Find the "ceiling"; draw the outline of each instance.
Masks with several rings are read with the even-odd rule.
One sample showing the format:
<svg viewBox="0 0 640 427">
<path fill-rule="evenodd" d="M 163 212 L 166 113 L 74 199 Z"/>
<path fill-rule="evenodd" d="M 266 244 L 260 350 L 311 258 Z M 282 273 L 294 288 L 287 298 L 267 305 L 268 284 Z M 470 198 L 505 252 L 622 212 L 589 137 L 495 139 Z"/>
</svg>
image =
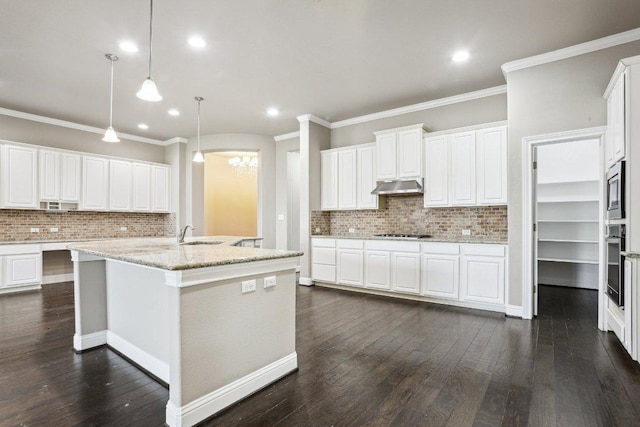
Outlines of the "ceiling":
<svg viewBox="0 0 640 427">
<path fill-rule="evenodd" d="M 117 131 L 163 140 L 178 136 L 189 137 L 196 133 L 196 96 L 203 96 L 201 133 L 249 133 L 277 135 L 297 130 L 297 115 L 309 113 L 333 121 L 504 84 L 500 66 L 504 63 L 640 27 L 640 1 L 636 0 L 318 0 L 155 0 L 154 9 L 153 77 L 165 99 L 157 104 L 139 100 L 134 96 L 147 74 L 149 2 L 142 0 L 32 0 L 28 1 L 0 0 L 0 107 L 100 127 L 108 125 L 109 65 L 103 54 L 116 53 L 121 58 L 115 65 L 114 126 Z M 460 48 L 468 49 L 472 56 L 465 64 L 454 64 L 449 57 Z M 193 34 L 201 35 L 209 44 L 198 51 L 185 42 Z M 121 40 L 133 40 L 141 50 L 133 55 L 117 48 Z M 266 108 L 279 107 L 279 117 L 267 117 Z M 166 113 L 169 108 L 179 108 L 181 115 L 173 118 Z M 148 130 L 137 129 L 138 122 L 150 125 Z"/>
</svg>

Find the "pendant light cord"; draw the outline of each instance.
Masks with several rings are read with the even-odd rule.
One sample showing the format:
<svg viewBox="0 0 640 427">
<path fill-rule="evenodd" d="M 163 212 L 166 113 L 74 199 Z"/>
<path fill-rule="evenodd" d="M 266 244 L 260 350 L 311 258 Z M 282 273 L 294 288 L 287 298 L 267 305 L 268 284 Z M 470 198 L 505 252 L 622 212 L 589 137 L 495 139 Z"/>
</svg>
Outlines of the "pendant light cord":
<svg viewBox="0 0 640 427">
<path fill-rule="evenodd" d="M 112 127 L 113 117 L 113 99 L 114 71 L 114 61 L 113 57 L 110 58 L 111 64 L 111 70 L 110 91 L 110 121 L 109 126 Z"/>
<path fill-rule="evenodd" d="M 197 140 L 198 152 L 200 152 L 200 106 L 201 100 L 198 100 L 198 107 L 197 126 Z"/>
<path fill-rule="evenodd" d="M 152 56 L 153 34 L 153 0 L 150 0 L 150 31 L 149 29 L 150 36 L 149 41 L 150 39 L 149 52 L 149 70 L 148 77 L 151 78 L 152 62 Z"/>
</svg>

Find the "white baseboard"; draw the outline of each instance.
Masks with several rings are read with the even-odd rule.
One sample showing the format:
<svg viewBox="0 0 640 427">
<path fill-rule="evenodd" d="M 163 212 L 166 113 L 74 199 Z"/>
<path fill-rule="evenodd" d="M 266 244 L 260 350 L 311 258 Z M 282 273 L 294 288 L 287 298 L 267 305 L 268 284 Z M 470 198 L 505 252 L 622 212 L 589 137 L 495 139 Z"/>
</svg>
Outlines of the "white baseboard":
<svg viewBox="0 0 640 427">
<path fill-rule="evenodd" d="M 107 343 L 107 330 L 95 332 L 83 335 L 74 334 L 73 340 L 73 344 L 74 350 L 78 351 L 82 351 L 103 345 Z"/>
<path fill-rule="evenodd" d="M 505 312 L 506 316 L 523 318 L 523 308 L 522 306 L 518 306 L 512 305 L 507 304 L 505 308 Z"/>
<path fill-rule="evenodd" d="M 2 288 L 0 288 L 0 295 L 3 294 L 15 293 L 29 291 L 38 290 L 42 289 L 40 284 L 34 284 L 32 285 L 18 286 L 14 286 Z"/>
<path fill-rule="evenodd" d="M 106 336 L 107 344 L 127 357 L 166 383 L 169 384 L 170 373 L 169 364 L 164 362 L 116 334 L 111 331 L 107 331 Z"/>
<path fill-rule="evenodd" d="M 74 275 L 73 273 L 70 273 L 66 274 L 51 275 L 43 276 L 42 279 L 42 283 L 43 285 L 50 284 L 68 282 L 73 282 L 74 280 Z"/>
<path fill-rule="evenodd" d="M 303 277 L 299 277 L 298 282 L 299 285 L 307 286 L 311 286 L 314 284 L 312 279 L 311 278 Z"/>
<path fill-rule="evenodd" d="M 297 369 L 297 354 L 294 352 L 229 384 L 180 407 L 176 406 L 172 401 L 168 402 L 166 408 L 166 424 L 171 427 L 190 427 L 213 415 L 221 410 L 270 384 Z"/>
</svg>

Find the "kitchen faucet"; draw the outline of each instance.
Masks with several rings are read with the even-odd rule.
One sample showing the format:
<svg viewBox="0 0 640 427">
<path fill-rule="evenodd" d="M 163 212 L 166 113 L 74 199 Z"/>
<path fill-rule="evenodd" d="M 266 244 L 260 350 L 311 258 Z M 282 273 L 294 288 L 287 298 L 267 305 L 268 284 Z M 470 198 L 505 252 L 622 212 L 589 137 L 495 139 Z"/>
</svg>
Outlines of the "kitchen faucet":
<svg viewBox="0 0 640 427">
<path fill-rule="evenodd" d="M 181 228 L 181 229 L 177 234 L 177 243 L 179 244 L 184 243 L 185 235 L 187 231 L 187 229 L 195 230 L 194 226 L 190 224 L 188 224 Z"/>
</svg>

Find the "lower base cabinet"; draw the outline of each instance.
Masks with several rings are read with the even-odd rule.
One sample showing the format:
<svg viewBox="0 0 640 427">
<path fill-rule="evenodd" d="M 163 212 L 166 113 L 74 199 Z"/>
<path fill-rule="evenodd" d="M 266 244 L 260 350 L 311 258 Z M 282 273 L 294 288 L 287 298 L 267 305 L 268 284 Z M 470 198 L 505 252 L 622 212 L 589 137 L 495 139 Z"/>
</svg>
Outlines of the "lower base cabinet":
<svg viewBox="0 0 640 427">
<path fill-rule="evenodd" d="M 368 288 L 382 290 L 390 290 L 391 276 L 391 253 L 387 251 L 367 251 L 365 257 L 365 286 Z"/>
<path fill-rule="evenodd" d="M 420 253 L 412 253 L 394 252 L 392 255 L 392 278 L 391 282 L 393 291 L 405 293 L 416 294 L 420 293 Z"/>
<path fill-rule="evenodd" d="M 423 274 L 423 293 L 425 296 L 442 298 L 455 299 L 459 298 L 459 255 L 440 255 L 430 254 L 428 255 L 423 255 L 423 264 L 422 268 Z"/>
<path fill-rule="evenodd" d="M 337 251 L 337 270 L 338 274 L 337 281 L 338 283 L 350 286 L 362 287 L 364 285 L 363 256 L 363 251 L 355 249 L 339 249 Z"/>
<path fill-rule="evenodd" d="M 504 304 L 505 270 L 505 250 L 504 246 L 494 245 L 463 245 L 463 252 L 461 270 L 462 281 L 461 290 L 461 300 L 468 301 L 495 304 Z"/>
<path fill-rule="evenodd" d="M 39 285 L 42 283 L 42 254 L 39 245 L 8 245 L 0 247 L 0 291 L 4 290 L 7 292 L 14 288 L 18 288 L 22 286 Z"/>
</svg>

